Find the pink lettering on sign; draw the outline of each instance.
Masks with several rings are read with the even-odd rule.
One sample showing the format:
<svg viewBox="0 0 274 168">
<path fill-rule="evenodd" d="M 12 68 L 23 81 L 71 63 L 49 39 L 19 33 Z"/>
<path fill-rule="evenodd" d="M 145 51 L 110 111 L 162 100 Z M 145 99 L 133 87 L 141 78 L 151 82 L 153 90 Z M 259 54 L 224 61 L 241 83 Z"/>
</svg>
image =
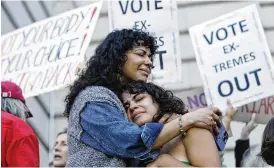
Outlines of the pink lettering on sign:
<svg viewBox="0 0 274 168">
<path fill-rule="evenodd" d="M 264 99 L 259 100 L 259 101 L 248 104 L 245 105 L 241 107 L 241 112 L 251 113 L 266 114 L 270 114 L 274 115 L 274 96 L 269 97 Z"/>
</svg>

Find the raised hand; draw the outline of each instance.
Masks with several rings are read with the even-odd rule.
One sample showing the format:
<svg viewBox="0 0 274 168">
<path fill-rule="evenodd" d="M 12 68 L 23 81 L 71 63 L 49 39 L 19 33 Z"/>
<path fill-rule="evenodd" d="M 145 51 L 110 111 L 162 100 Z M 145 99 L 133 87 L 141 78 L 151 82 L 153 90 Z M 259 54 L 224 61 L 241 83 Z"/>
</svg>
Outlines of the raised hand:
<svg viewBox="0 0 274 168">
<path fill-rule="evenodd" d="M 253 113 L 251 119 L 242 129 L 241 136 L 240 138 L 243 140 L 244 140 L 248 139 L 251 132 L 256 128 L 258 124 L 255 122 L 256 114 L 257 113 Z"/>
</svg>

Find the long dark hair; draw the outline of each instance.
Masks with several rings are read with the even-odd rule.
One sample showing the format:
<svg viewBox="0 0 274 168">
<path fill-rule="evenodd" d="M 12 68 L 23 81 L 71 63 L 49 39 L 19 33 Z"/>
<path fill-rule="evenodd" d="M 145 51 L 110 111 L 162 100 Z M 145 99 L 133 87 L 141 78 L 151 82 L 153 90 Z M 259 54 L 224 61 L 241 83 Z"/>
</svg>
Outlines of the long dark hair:
<svg viewBox="0 0 274 168">
<path fill-rule="evenodd" d="M 95 51 L 95 55 L 91 57 L 87 64 L 86 68 L 80 73 L 79 77 L 70 88 L 70 92 L 65 99 L 66 105 L 64 115 L 68 117 L 72 106 L 77 95 L 88 86 L 103 86 L 111 90 L 116 94 L 119 95 L 120 91 L 121 83 L 119 76 L 123 76 L 122 68 L 127 59 L 126 54 L 125 56 L 126 51 L 130 50 L 136 45 L 140 45 L 145 46 L 149 48 L 153 57 L 157 48 L 156 42 L 155 38 L 148 34 L 148 33 L 137 30 L 127 29 L 122 29 L 124 30 L 119 30 L 109 33 L 104 41 L 97 47 Z"/>
<path fill-rule="evenodd" d="M 267 124 L 264 130 L 262 139 L 261 154 L 262 158 L 267 162 L 267 164 L 274 166 L 274 116 Z"/>
<path fill-rule="evenodd" d="M 153 121 L 157 122 L 158 121 L 159 121 L 162 116 L 166 114 L 170 114 L 174 113 L 178 114 L 182 114 L 182 115 L 188 112 L 184 103 L 181 99 L 173 95 L 171 91 L 163 89 L 163 88 L 152 83 L 148 83 L 138 80 L 140 81 L 129 81 L 122 86 L 122 90 L 131 94 L 136 94 L 147 93 L 152 96 L 154 102 L 156 102 L 159 106 L 159 112 L 153 117 Z"/>
</svg>

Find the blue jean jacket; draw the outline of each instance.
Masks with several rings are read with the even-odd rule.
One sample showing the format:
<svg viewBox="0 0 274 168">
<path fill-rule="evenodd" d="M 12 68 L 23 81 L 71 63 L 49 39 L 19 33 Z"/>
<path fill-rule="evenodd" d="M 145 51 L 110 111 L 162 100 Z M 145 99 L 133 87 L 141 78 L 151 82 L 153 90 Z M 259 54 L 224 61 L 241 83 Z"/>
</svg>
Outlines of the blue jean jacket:
<svg viewBox="0 0 274 168">
<path fill-rule="evenodd" d="M 160 152 L 159 150 L 151 152 L 151 148 L 156 139 L 163 128 L 163 124 L 159 123 L 148 123 L 140 127 L 134 123 L 130 122 L 126 120 L 121 112 L 115 107 L 107 103 L 101 103 L 90 103 L 86 105 L 86 106 L 80 114 L 80 123 L 83 129 L 83 132 L 81 136 L 81 141 L 93 148 L 111 156 L 114 156 L 126 159 L 134 159 L 134 164 L 130 166 L 137 166 L 138 162 L 142 160 L 148 161 L 153 160 L 158 156 Z"/>
</svg>

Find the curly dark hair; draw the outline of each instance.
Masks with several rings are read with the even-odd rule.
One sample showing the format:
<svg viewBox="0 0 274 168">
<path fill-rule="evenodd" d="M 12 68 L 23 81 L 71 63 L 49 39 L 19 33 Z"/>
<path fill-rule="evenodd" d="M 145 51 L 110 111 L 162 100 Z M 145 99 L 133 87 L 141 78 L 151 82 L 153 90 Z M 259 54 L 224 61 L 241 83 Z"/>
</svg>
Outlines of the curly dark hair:
<svg viewBox="0 0 274 168">
<path fill-rule="evenodd" d="M 153 99 L 153 101 L 157 103 L 159 106 L 159 112 L 153 117 L 153 121 L 155 122 L 159 121 L 162 116 L 166 114 L 170 114 L 174 113 L 179 114 L 185 115 L 184 114 L 188 113 L 188 111 L 183 101 L 179 98 L 173 95 L 171 91 L 163 89 L 163 88 L 152 83 L 147 83 L 143 81 L 137 80 L 139 81 L 132 81 L 132 80 L 122 85 L 122 90 L 131 94 L 137 94 L 146 93 L 150 95 Z"/>
<path fill-rule="evenodd" d="M 266 161 L 266 163 L 272 166 L 274 166 L 274 116 L 267 124 L 264 130 L 262 139 L 261 154 L 262 158 Z"/>
<path fill-rule="evenodd" d="M 79 77 L 70 88 L 70 92 L 65 99 L 66 105 L 64 115 L 68 117 L 74 101 L 78 94 L 88 86 L 102 86 L 112 90 L 115 94 L 119 96 L 121 92 L 121 82 L 119 76 L 123 76 L 122 68 L 128 58 L 125 54 L 127 51 L 133 49 L 133 47 L 138 45 L 145 46 L 149 48 L 151 52 L 151 58 L 152 60 L 157 48 L 156 39 L 148 33 L 139 30 L 125 29 L 114 31 L 108 34 L 104 41 L 97 47 L 95 51 L 95 55 L 91 57 L 87 64 L 86 68 L 80 73 Z"/>
</svg>

